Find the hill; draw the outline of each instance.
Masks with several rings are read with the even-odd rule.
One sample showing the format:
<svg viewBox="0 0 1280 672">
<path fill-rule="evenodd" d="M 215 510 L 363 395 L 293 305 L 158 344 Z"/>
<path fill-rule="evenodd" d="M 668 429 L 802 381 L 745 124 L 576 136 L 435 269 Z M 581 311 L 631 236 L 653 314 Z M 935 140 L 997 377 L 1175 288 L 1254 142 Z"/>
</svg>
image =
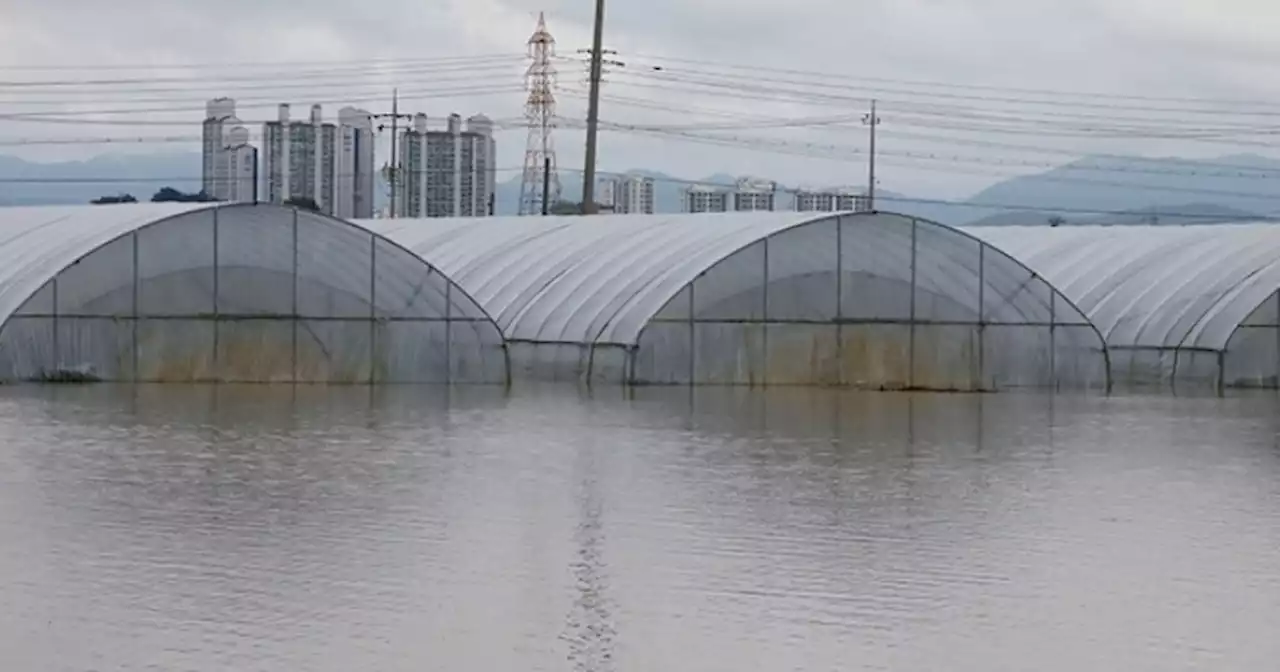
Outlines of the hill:
<svg viewBox="0 0 1280 672">
<path fill-rule="evenodd" d="M 0 205 L 41 205 L 86 203 L 100 196 L 129 193 L 141 200 L 146 200 L 163 186 L 171 186 L 183 191 L 198 191 L 200 187 L 201 157 L 197 152 L 161 154 L 105 154 L 86 161 L 42 163 L 26 161 L 16 157 L 0 155 Z"/>
<path fill-rule="evenodd" d="M 1191 203 L 1200 208 L 1220 208 L 1221 212 L 1265 215 L 1280 212 L 1280 160 L 1245 153 L 1195 161 L 1177 158 L 1086 157 L 1042 173 L 1010 179 L 992 186 L 974 195 L 967 202 L 976 206 L 969 213 L 969 221 L 984 220 L 995 215 L 1008 214 L 1010 208 L 1025 208 L 1068 217 L 1091 216 L 1086 211 L 1132 213 L 1160 211 L 1166 219 Z"/>
<path fill-rule="evenodd" d="M 1248 219 L 1280 214 L 1280 160 L 1246 153 L 1197 162 L 1179 158 L 1086 157 L 1041 173 L 1013 178 L 991 186 L 960 203 L 935 202 L 891 192 L 880 192 L 879 208 L 957 225 L 968 224 L 994 225 L 1047 223 L 1052 217 L 1062 217 L 1067 224 L 1157 222 L 1170 224 Z M 163 185 L 186 191 L 198 190 L 201 161 L 198 152 L 159 154 L 106 154 L 86 161 L 41 163 L 0 155 L 0 205 L 86 203 L 99 196 L 128 193 L 145 200 Z M 629 170 L 655 179 L 655 209 L 659 212 L 680 212 L 683 188 L 691 181 L 657 171 Z M 496 184 L 495 205 L 498 214 L 516 214 L 519 206 L 521 175 L 513 174 Z M 562 200 L 581 200 L 580 173 L 567 172 L 562 175 Z M 721 173 L 695 180 L 701 183 L 732 185 L 735 176 Z M 379 180 L 378 205 L 386 205 L 386 182 Z M 785 176 L 761 176 L 786 183 Z"/>
<path fill-rule="evenodd" d="M 1160 206 L 1101 215 L 1060 214 L 1043 210 L 1025 210 L 1001 212 L 969 223 L 968 225 L 975 226 L 1048 225 L 1057 219 L 1060 225 L 1180 225 L 1256 221 L 1263 218 L 1260 214 L 1209 203 L 1191 203 L 1171 206 Z"/>
</svg>

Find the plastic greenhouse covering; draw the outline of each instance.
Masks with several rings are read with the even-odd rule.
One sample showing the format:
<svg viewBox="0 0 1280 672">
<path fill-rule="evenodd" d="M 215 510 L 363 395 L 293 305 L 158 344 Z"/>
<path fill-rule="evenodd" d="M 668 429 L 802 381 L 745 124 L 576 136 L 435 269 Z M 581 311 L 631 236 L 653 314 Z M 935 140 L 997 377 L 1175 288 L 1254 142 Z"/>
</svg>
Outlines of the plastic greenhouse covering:
<svg viewBox="0 0 1280 672">
<path fill-rule="evenodd" d="M 1280 229 L 1271 223 L 1158 226 L 975 227 L 967 230 L 1034 268 L 1081 308 L 1102 333 L 1109 347 L 1113 381 L 1118 385 L 1141 386 L 1162 385 L 1193 387 L 1276 387 L 1280 368 Z"/>
<path fill-rule="evenodd" d="M 1018 387 L 1107 386 L 1106 353 L 1099 333 L 1069 301 L 1017 261 L 965 233 L 938 224 L 899 215 L 757 212 L 720 214 L 369 220 L 359 222 L 421 255 L 468 291 L 488 311 L 508 338 L 513 377 L 664 384 L 818 384 L 890 389 L 982 390 Z"/>
<path fill-rule="evenodd" d="M 266 205 L 133 204 L 101 206 L 0 208 L 0 300 L 0 380 L 43 380 L 71 376 L 113 381 L 340 382 L 506 382 L 507 368 L 501 332 L 472 299 L 418 256 L 356 225 L 310 212 Z"/>
</svg>

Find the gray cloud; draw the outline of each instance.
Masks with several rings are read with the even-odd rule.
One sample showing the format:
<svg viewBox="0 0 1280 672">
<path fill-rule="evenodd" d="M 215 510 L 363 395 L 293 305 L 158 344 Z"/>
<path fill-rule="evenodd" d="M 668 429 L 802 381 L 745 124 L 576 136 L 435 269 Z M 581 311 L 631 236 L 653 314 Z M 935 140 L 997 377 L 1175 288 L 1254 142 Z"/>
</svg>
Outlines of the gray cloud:
<svg viewBox="0 0 1280 672">
<path fill-rule="evenodd" d="M 861 81 L 858 77 L 1159 95 L 1259 98 L 1271 97 L 1269 67 L 1279 49 L 1271 37 L 1280 27 L 1280 16 L 1261 0 L 1222 0 L 1212 4 L 1190 0 L 788 0 L 610 0 L 606 42 L 623 60 L 663 63 L 666 56 L 846 74 L 831 79 L 847 96 L 881 96 L 887 147 L 955 152 L 975 151 L 894 139 L 895 113 L 888 85 Z M 592 0 L 391 0 L 376 5 L 348 0 L 285 2 L 278 0 L 228 0 L 215 4 L 185 0 L 163 2 L 50 0 L 9 5 L 0 28 L 0 64 L 95 64 L 405 58 L 521 52 L 538 11 L 545 11 L 563 56 L 589 45 Z M 862 165 L 671 142 L 655 138 L 605 134 L 601 164 L 609 170 L 644 165 L 692 176 L 717 170 L 794 175 L 799 180 L 824 180 L 827 175 L 857 183 Z M 841 109 L 712 95 L 628 87 L 629 76 L 620 73 L 605 87 L 607 92 L 669 105 L 765 115 L 809 116 L 840 113 Z M 935 171 L 885 164 L 885 183 L 889 188 L 959 193 L 999 178 L 988 171 Z M 522 98 L 514 90 L 496 95 L 435 99 L 419 96 L 406 104 L 433 114 L 482 111 L 496 117 L 518 117 Z M 1197 144 L 1108 141 L 1089 144 L 1035 136 L 995 139 L 1093 151 L 1163 151 L 1205 155 L 1228 150 Z M 352 88 L 373 84 L 429 90 L 440 75 L 415 74 L 390 77 L 371 68 L 353 76 Z M 681 123 L 678 116 L 605 102 L 603 117 L 633 123 Z M 844 130 L 777 132 L 776 137 L 853 146 L 864 142 L 860 128 Z M 64 126 L 0 123 L 0 137 L 72 133 Z M 518 86 L 521 65 L 513 60 L 509 69 L 476 74 L 476 82 Z M 567 130 L 558 138 L 565 166 L 581 161 L 581 133 Z M 524 142 L 517 131 L 502 135 L 502 163 L 518 164 Z M 258 89 L 259 99 L 321 96 L 326 92 Z M 581 69 L 564 62 L 562 80 L 568 88 L 580 87 Z M 582 116 L 583 104 L 566 90 L 561 106 L 566 115 Z M 98 125 L 79 132 L 106 135 L 130 132 Z M 205 90 L 192 90 L 191 105 L 202 106 Z M 950 101 L 952 105 L 993 106 L 980 100 Z M 861 105 L 851 101 L 846 111 L 856 113 Z"/>
</svg>

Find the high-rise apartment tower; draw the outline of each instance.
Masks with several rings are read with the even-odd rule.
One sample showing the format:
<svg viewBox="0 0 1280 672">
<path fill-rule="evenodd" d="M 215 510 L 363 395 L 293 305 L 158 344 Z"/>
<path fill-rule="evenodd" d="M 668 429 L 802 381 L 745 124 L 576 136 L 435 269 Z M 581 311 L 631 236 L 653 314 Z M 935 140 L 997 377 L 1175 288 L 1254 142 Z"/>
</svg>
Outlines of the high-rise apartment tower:
<svg viewBox="0 0 1280 672">
<path fill-rule="evenodd" d="M 419 114 L 414 117 L 413 126 L 402 133 L 400 140 L 401 181 L 398 187 L 397 199 L 399 214 L 406 217 L 478 217 L 492 214 L 496 175 L 495 167 L 496 151 L 492 122 L 484 115 L 475 115 L 466 120 L 465 127 L 459 114 L 450 115 L 443 130 L 429 128 L 427 115 Z"/>
<path fill-rule="evenodd" d="M 229 98 L 216 98 L 207 103 L 202 135 L 202 178 L 201 191 L 212 198 L 223 201 L 254 201 L 257 197 L 256 185 L 257 151 L 249 142 L 249 133 L 236 116 L 235 101 Z"/>
</svg>

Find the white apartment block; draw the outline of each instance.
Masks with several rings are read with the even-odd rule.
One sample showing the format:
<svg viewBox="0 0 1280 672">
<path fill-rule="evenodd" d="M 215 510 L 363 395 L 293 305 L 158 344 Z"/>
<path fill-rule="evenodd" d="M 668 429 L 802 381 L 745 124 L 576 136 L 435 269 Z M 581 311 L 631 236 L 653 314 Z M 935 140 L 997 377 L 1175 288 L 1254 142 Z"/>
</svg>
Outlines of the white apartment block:
<svg viewBox="0 0 1280 672">
<path fill-rule="evenodd" d="M 777 183 L 769 181 L 763 181 L 750 178 L 742 178 L 737 181 L 732 196 L 733 204 L 731 208 L 735 211 L 772 211 L 776 209 Z"/>
<path fill-rule="evenodd" d="M 624 175 L 606 181 L 606 187 L 603 193 L 607 192 L 610 201 L 606 204 L 602 200 L 601 204 L 610 206 L 613 212 L 627 214 L 654 214 L 655 184 L 653 179 L 638 175 Z"/>
<path fill-rule="evenodd" d="M 312 106 L 310 119 L 306 121 L 291 121 L 289 104 L 281 104 L 278 108 L 278 120 L 264 123 L 263 136 L 264 153 L 263 158 L 264 201 L 280 204 L 299 199 L 312 199 L 325 214 L 333 214 L 336 128 L 322 121 L 322 108 L 318 105 Z"/>
<path fill-rule="evenodd" d="M 604 179 L 597 184 L 595 200 L 601 211 L 606 212 L 618 212 L 617 197 L 617 180 L 613 179 Z"/>
<path fill-rule="evenodd" d="M 478 114 L 467 119 L 464 127 L 461 117 L 456 114 L 449 115 L 445 130 L 430 130 L 426 114 L 417 114 L 411 128 L 403 132 L 400 138 L 401 151 L 397 190 L 396 216 L 411 217 L 478 217 L 492 214 L 494 192 L 496 184 L 496 145 L 493 135 L 493 123 L 486 117 Z"/>
<path fill-rule="evenodd" d="M 220 201 L 256 201 L 257 151 L 249 143 L 248 132 L 236 116 L 235 101 L 229 98 L 219 98 L 208 101 L 202 135 L 202 192 Z M 253 163 L 252 171 L 246 168 L 246 162 L 251 159 Z M 254 185 L 246 185 L 246 180 L 254 180 Z"/>
<path fill-rule="evenodd" d="M 702 213 L 725 212 L 729 211 L 732 200 L 730 191 L 722 188 L 697 185 L 688 187 L 684 190 L 683 199 L 684 211 L 690 213 Z"/>
<path fill-rule="evenodd" d="M 235 202 L 258 202 L 258 149 L 251 145 L 248 129 L 243 126 L 235 126 L 226 133 L 226 139 L 221 165 L 225 167 L 225 181 L 219 185 L 219 190 L 213 194 L 215 198 Z"/>
<path fill-rule="evenodd" d="M 869 200 L 865 194 L 851 189 L 832 189 L 828 190 L 801 190 L 796 193 L 795 202 L 796 211 L 809 212 L 864 212 L 869 211 Z"/>
<path fill-rule="evenodd" d="M 777 199 L 778 189 L 776 183 L 748 178 L 740 178 L 733 187 L 695 186 L 684 189 L 684 211 L 692 213 L 741 211 L 772 211 L 777 209 Z"/>
<path fill-rule="evenodd" d="M 371 114 L 367 111 L 350 107 L 340 109 L 337 131 L 337 155 L 335 167 L 334 215 L 343 218 L 373 218 L 375 209 L 375 132 Z"/>
</svg>

